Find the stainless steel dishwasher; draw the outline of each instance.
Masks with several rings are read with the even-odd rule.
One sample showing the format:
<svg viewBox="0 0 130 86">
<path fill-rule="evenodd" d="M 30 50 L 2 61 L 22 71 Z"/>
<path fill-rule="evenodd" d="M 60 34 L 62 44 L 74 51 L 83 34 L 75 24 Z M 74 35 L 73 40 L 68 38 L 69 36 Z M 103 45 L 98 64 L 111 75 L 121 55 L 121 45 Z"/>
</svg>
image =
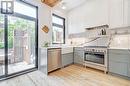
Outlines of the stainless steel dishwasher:
<svg viewBox="0 0 130 86">
<path fill-rule="evenodd" d="M 48 50 L 48 72 L 54 71 L 55 70 L 61 68 L 61 48 L 51 48 L 49 49 Z"/>
</svg>

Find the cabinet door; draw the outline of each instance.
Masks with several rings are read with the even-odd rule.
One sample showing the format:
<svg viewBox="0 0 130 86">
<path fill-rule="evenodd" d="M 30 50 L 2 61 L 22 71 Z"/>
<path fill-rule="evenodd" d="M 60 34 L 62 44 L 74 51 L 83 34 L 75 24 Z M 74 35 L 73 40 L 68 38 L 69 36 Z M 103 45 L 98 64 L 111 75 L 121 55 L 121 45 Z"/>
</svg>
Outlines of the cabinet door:
<svg viewBox="0 0 130 86">
<path fill-rule="evenodd" d="M 125 76 L 129 76 L 130 74 L 130 69 L 129 71 L 130 67 L 130 59 L 128 50 L 109 50 L 109 72 L 110 72 L 121 75 Z"/>
<path fill-rule="evenodd" d="M 84 51 L 80 50 L 75 50 L 74 53 L 74 63 L 83 64 L 84 60 Z"/>
<path fill-rule="evenodd" d="M 109 18 L 110 28 L 124 27 L 123 26 L 123 16 L 124 16 L 123 12 L 125 12 L 123 10 L 124 6 L 123 8 L 124 4 L 123 6 L 123 0 L 110 0 L 109 3 Z"/>
<path fill-rule="evenodd" d="M 110 61 L 109 64 L 109 72 L 115 73 L 121 75 L 128 76 L 128 72 L 127 74 L 128 70 L 128 64 L 123 62 Z"/>
<path fill-rule="evenodd" d="M 124 0 L 124 25 L 126 26 L 130 26 L 130 0 Z"/>
<path fill-rule="evenodd" d="M 66 54 L 62 54 L 62 67 L 66 66 L 72 63 L 73 63 L 73 53 L 68 53 Z"/>
</svg>

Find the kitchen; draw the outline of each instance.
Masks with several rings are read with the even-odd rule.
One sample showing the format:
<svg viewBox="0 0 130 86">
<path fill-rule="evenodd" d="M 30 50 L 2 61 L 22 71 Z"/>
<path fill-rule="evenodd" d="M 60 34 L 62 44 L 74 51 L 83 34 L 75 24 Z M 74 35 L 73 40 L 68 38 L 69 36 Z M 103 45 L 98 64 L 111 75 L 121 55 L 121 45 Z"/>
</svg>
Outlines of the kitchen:
<svg viewBox="0 0 130 86">
<path fill-rule="evenodd" d="M 23 84 L 23 82 L 25 86 L 36 86 L 42 86 L 46 84 L 46 86 L 104 86 L 130 86 L 130 10 L 129 12 L 130 6 L 130 1 L 128 0 L 70 0 L 53 0 L 59 2 L 51 4 L 45 0 L 41 1 L 42 0 L 24 0 L 27 2 L 38 6 L 38 63 L 38 71 L 30 72 L 29 74 L 25 75 L 18 76 L 20 81 L 19 85 L 18 82 L 17 77 L 10 79 L 6 81 L 0 82 L 1 86 L 8 86 L 12 83 L 17 83 L 12 86 L 17 86 Z M 25 82 L 21 79 L 25 78 L 26 80 Z"/>
<path fill-rule="evenodd" d="M 61 61 L 60 65 L 57 69 L 66 67 L 67 66 L 74 64 L 79 64 L 83 66 L 97 69 L 101 70 L 105 73 L 111 74 L 129 79 L 129 67 L 130 63 L 129 52 L 129 31 L 130 33 L 129 26 L 129 12 L 128 14 L 129 1 L 127 0 L 120 0 L 112 1 L 104 0 L 98 1 L 100 0 L 96 0 L 92 1 L 86 1 L 88 2 L 82 4 L 82 6 L 75 8 L 71 10 L 67 13 L 67 32 L 68 40 L 67 38 L 68 45 L 61 45 L 62 47 L 58 46 L 61 50 L 61 57 L 60 61 Z M 54 9 L 54 14 L 56 10 L 57 12 L 58 10 L 57 14 L 61 15 L 65 12 L 59 13 L 58 9 L 60 8 L 56 7 Z M 47 56 L 47 50 L 50 56 L 49 50 L 51 49 L 47 49 L 44 52 L 44 48 L 42 51 L 42 56 L 46 53 Z M 49 60 L 51 57 L 45 57 Z M 46 69 L 46 74 L 50 73 L 49 72 L 48 73 Z M 66 5 L 67 7 L 67 2 Z M 53 48 L 55 47 L 54 45 Z M 58 47 L 57 45 L 56 48 Z"/>
</svg>

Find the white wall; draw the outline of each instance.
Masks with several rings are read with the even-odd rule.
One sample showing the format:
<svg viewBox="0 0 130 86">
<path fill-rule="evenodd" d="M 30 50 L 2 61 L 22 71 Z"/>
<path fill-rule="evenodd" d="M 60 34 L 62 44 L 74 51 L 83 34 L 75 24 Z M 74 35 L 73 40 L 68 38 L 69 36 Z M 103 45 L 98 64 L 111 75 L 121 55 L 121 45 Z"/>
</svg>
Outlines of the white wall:
<svg viewBox="0 0 130 86">
<path fill-rule="evenodd" d="M 51 19 L 51 8 L 48 6 L 42 3 L 41 4 L 41 0 L 25 0 L 28 2 L 33 4 L 34 5 L 38 6 L 38 16 L 39 22 L 38 20 L 39 25 L 38 23 L 39 28 L 38 29 L 39 43 L 39 47 L 41 47 L 45 41 L 50 42 L 52 40 L 52 36 L 50 35 L 52 35 L 52 31 L 51 22 L 50 23 Z M 47 25 L 48 26 L 50 30 L 48 34 L 47 34 L 42 31 L 42 27 L 45 25 Z"/>
<path fill-rule="evenodd" d="M 68 13 L 68 24 L 69 34 L 71 33 L 75 33 L 84 32 L 85 30 L 84 28 L 90 27 L 97 26 L 105 24 L 108 24 L 108 0 L 87 0 L 86 3 L 82 4 L 80 7 L 76 8 Z"/>
</svg>

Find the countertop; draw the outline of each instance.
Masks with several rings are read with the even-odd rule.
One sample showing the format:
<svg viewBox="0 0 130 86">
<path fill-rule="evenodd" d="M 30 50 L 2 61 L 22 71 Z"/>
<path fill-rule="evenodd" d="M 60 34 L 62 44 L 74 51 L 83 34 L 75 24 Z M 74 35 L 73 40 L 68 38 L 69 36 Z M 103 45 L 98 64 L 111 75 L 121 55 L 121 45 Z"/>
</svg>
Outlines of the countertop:
<svg viewBox="0 0 130 86">
<path fill-rule="evenodd" d="M 63 54 L 72 53 L 73 51 L 73 47 L 75 46 L 51 46 L 47 47 L 41 47 L 44 49 L 61 49 L 61 53 Z"/>
<path fill-rule="evenodd" d="M 46 47 L 42 47 L 40 48 L 53 49 L 60 49 L 58 48 L 63 49 L 67 49 L 77 47 L 83 48 L 85 46 L 80 46 L 68 45 L 63 46 L 65 45 L 61 46 L 52 46 Z M 129 50 L 130 48 L 117 47 L 109 47 L 108 49 L 121 50 Z"/>
<path fill-rule="evenodd" d="M 130 50 L 130 48 L 122 48 L 116 47 L 112 47 L 107 49 L 119 50 Z"/>
<path fill-rule="evenodd" d="M 76 47 L 74 46 L 69 45 L 63 46 L 62 45 L 60 46 L 61 45 L 57 46 L 53 45 L 55 46 L 43 47 L 40 48 L 44 48 L 49 48 L 47 49 L 52 48 L 63 48 L 72 47 Z"/>
</svg>

